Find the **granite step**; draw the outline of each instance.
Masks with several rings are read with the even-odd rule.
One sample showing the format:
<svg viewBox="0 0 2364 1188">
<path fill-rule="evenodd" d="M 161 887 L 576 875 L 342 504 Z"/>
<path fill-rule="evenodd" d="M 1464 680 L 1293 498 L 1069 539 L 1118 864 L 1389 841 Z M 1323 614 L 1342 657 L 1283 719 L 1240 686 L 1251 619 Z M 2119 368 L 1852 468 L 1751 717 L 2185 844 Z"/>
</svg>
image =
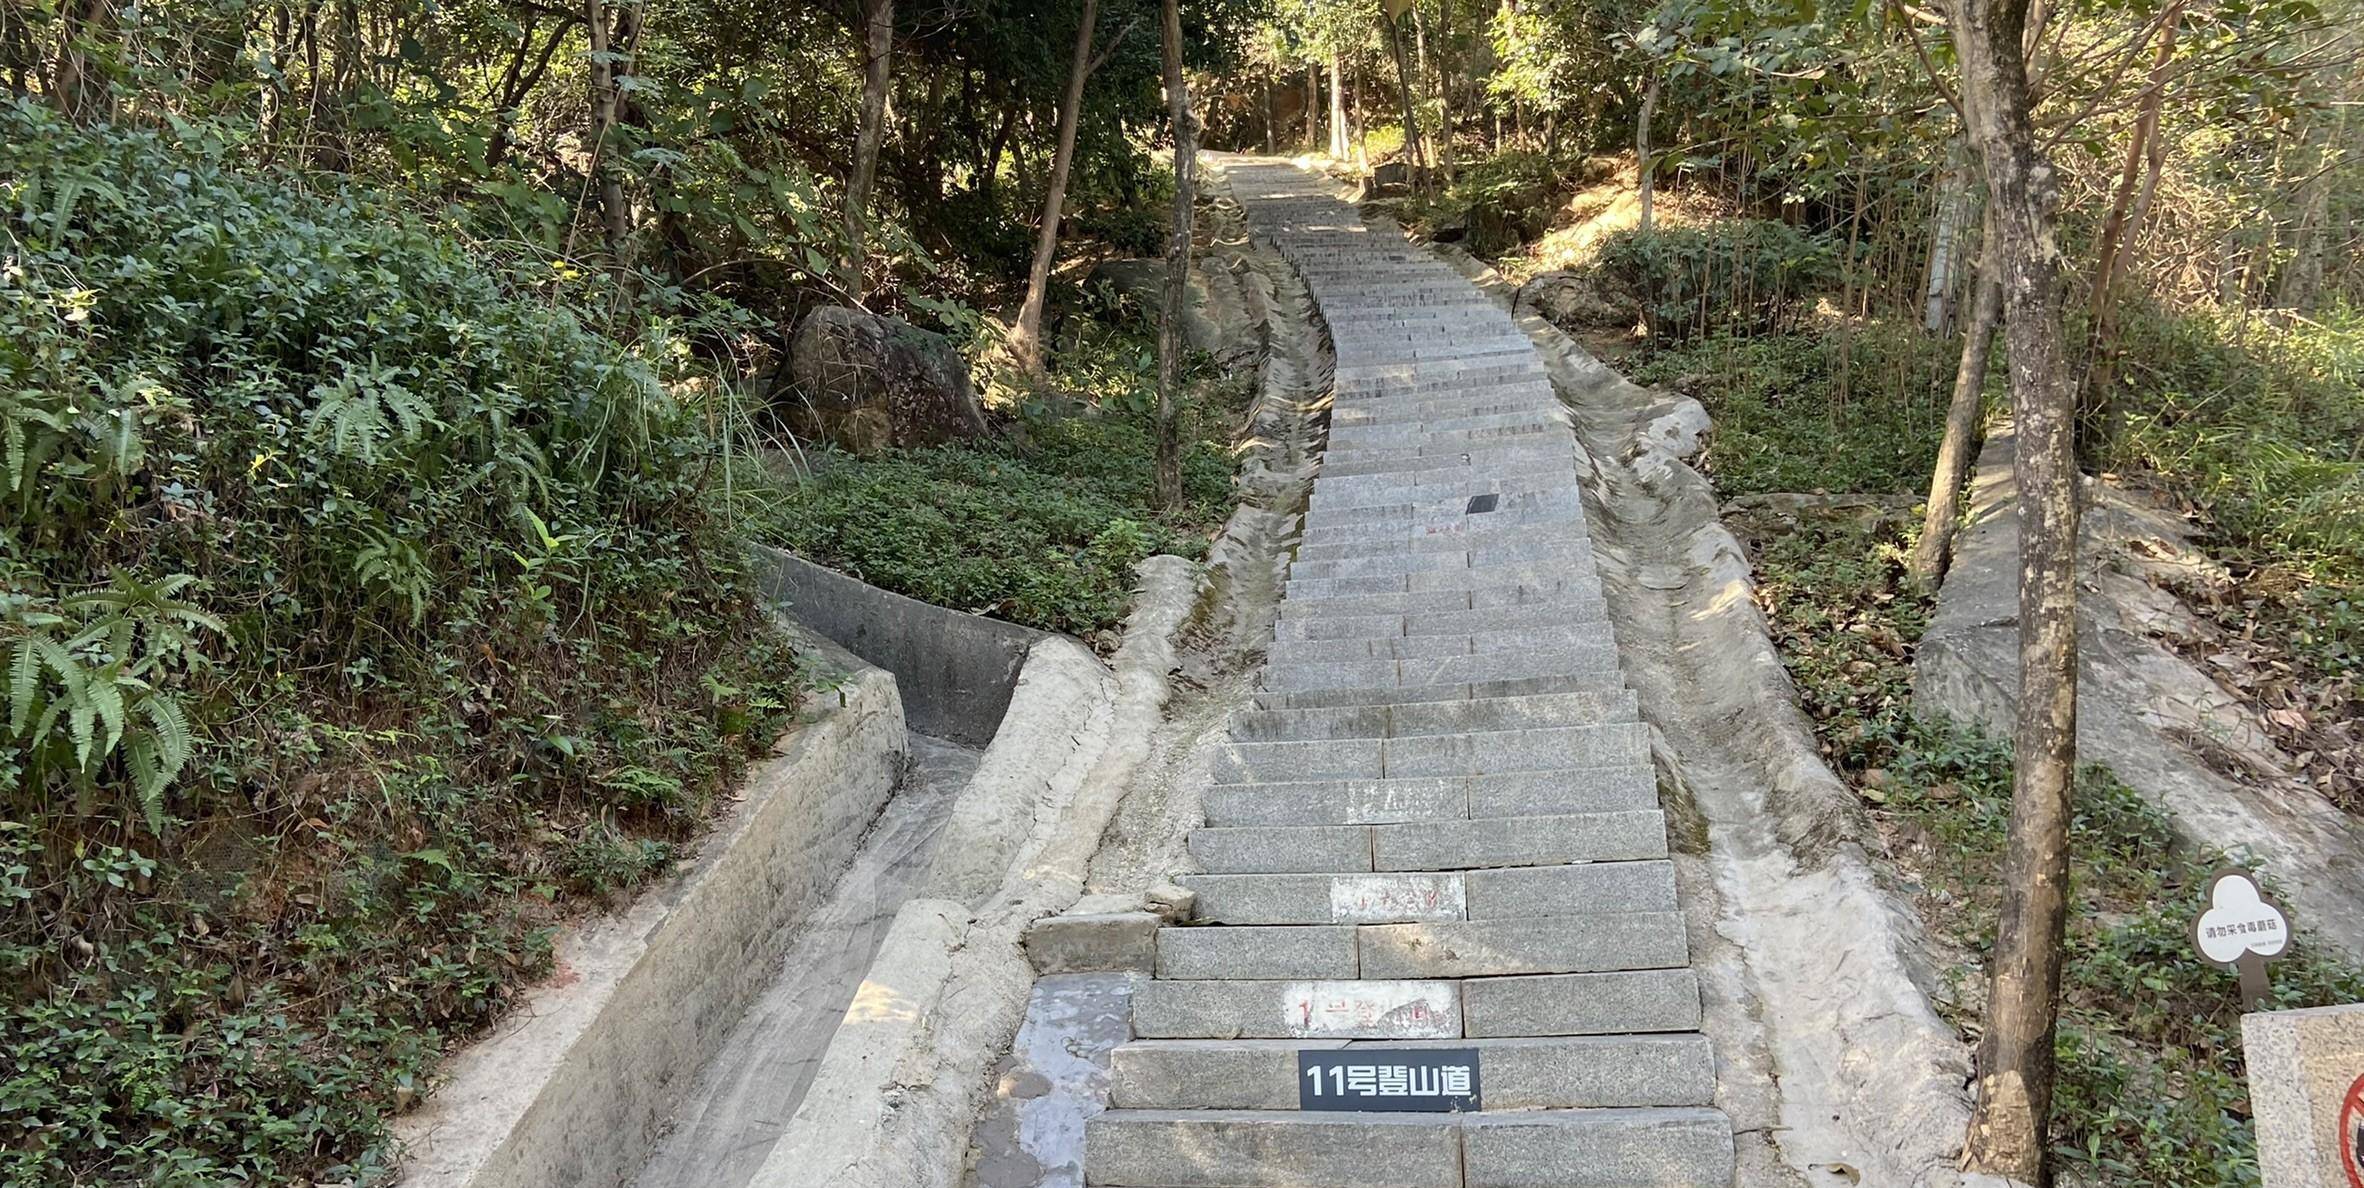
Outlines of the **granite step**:
<svg viewBox="0 0 2364 1188">
<path fill-rule="evenodd" d="M 1357 1048 L 1474 1049 L 1478 1052 L 1480 1103 L 1486 1110 L 1702 1106 L 1711 1104 L 1715 1085 L 1714 1055 L 1704 1035 L 1675 1034 L 1385 1041 L 1301 1040 L 1135 1040 L 1112 1051 L 1110 1066 L 1110 1106 L 1119 1109 L 1188 1109 L 1297 1110 L 1300 1103 L 1298 1053 L 1305 1050 L 1342 1051 Z"/>
<path fill-rule="evenodd" d="M 1176 880 L 1196 893 L 1195 920 L 1229 924 L 1323 924 L 1421 922 L 1502 919 L 1594 912 L 1672 911 L 1675 906 L 1674 876 L 1670 861 L 1637 860 L 1447 871 L 1348 873 L 1181 874 Z"/>
<path fill-rule="evenodd" d="M 1435 821 L 1393 825 L 1207 826 L 1192 831 L 1187 844 L 1202 873 L 1335 873 L 1462 870 L 1664 858 L 1668 852 L 1663 813 L 1653 808 L 1628 811 Z"/>
<path fill-rule="evenodd" d="M 1329 739 L 1383 738 L 1631 721 L 1638 720 L 1638 704 L 1632 691 L 1620 690 L 1362 706 L 1238 711 L 1231 717 L 1230 738 L 1244 742 L 1305 741 Z"/>
<path fill-rule="evenodd" d="M 1086 1184 L 1099 1188 L 1305 1188 L 1316 1185 L 1354 1185 L 1358 1188 L 1708 1188 L 1729 1185 L 1735 1168 L 1731 1124 L 1719 1111 L 1696 1107 L 1522 1111 L 1465 1114 L 1314 1113 L 1234 1110 L 1110 1110 L 1086 1122 Z"/>
<path fill-rule="evenodd" d="M 1212 826 L 1385 824 L 1483 818 L 1568 815 L 1656 808 L 1657 772 L 1646 765 L 1483 775 L 1363 780 L 1286 781 L 1209 786 L 1204 795 L 1205 818 Z"/>
<path fill-rule="evenodd" d="M 1286 741 L 1226 741 L 1214 754 L 1211 772 L 1216 783 L 1284 782 L 1335 779 L 1478 776 L 1498 773 L 1632 765 L 1649 763 L 1649 728 L 1638 720 L 1573 726 L 1525 726 L 1508 729 L 1418 733 L 1388 737 L 1352 737 Z"/>
</svg>

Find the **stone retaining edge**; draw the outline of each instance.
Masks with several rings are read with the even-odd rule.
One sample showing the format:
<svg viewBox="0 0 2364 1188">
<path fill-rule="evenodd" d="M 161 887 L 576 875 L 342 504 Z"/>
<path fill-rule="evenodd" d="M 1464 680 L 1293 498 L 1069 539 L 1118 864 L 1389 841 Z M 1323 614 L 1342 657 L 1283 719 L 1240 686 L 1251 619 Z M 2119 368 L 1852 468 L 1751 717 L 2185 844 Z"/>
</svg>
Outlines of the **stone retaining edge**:
<svg viewBox="0 0 2364 1188">
<path fill-rule="evenodd" d="M 627 910 L 571 926 L 557 938 L 555 974 L 525 993 L 490 1034 L 445 1064 L 443 1084 L 392 1128 L 406 1156 L 401 1183 L 408 1188 L 601 1188 L 628 1182 L 642 1166 L 672 1105 L 668 1089 L 691 1081 L 767 981 L 798 918 L 819 901 L 896 787 L 908 748 L 896 678 L 820 640 L 800 642 L 845 673 L 841 685 L 814 694 L 820 714 L 785 736 L 741 784 L 742 799 L 699 840 L 697 857 L 678 873 L 640 895 Z"/>
</svg>

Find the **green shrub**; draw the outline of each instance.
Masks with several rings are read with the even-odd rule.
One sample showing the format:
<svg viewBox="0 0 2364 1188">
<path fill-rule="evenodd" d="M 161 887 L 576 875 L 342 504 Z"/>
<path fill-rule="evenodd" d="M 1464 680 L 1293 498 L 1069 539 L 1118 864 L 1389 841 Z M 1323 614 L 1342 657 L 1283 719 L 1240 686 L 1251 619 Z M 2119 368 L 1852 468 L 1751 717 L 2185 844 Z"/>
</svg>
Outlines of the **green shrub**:
<svg viewBox="0 0 2364 1188">
<path fill-rule="evenodd" d="M 795 663 L 753 606 L 738 552 L 706 510 L 707 439 L 644 362 L 547 300 L 510 293 L 500 269 L 375 197 L 238 171 L 204 128 L 76 130 L 37 106 L 0 104 L 0 651 L 8 702 L 0 761 L 0 1185 L 326 1181 L 369 1174 L 384 1162 L 382 1120 L 420 1090 L 446 1042 L 483 1024 L 549 956 L 548 928 L 570 886 L 605 890 L 647 876 L 795 700 Z"/>
<path fill-rule="evenodd" d="M 1663 385 L 1682 380 L 1715 420 L 1703 464 L 1726 497 L 1773 492 L 1914 493 L 1925 492 L 1940 437 L 1959 344 L 1930 338 L 1911 326 L 1874 325 L 1747 336 L 1719 335 L 1648 352 L 1631 371 L 1637 382 Z"/>
<path fill-rule="evenodd" d="M 1618 231 L 1602 243 L 1601 267 L 1640 298 L 1651 338 L 1675 343 L 1713 332 L 1780 333 L 1795 328 L 1814 297 L 1838 283 L 1839 248 L 1831 238 L 1775 221 L 1739 219 L 1698 227 Z"/>
<path fill-rule="evenodd" d="M 1128 608 L 1135 564 L 1156 552 L 1199 558 L 1231 502 L 1229 458 L 1210 442 L 1192 442 L 1184 457 L 1185 507 L 1162 522 L 1150 510 L 1153 439 L 1144 416 L 1113 410 L 1042 418 L 1030 427 L 1027 444 L 989 443 L 898 451 L 874 459 L 821 454 L 809 478 L 795 485 L 760 521 L 768 538 L 793 552 L 922 601 L 1080 635 L 1117 625 Z"/>
</svg>

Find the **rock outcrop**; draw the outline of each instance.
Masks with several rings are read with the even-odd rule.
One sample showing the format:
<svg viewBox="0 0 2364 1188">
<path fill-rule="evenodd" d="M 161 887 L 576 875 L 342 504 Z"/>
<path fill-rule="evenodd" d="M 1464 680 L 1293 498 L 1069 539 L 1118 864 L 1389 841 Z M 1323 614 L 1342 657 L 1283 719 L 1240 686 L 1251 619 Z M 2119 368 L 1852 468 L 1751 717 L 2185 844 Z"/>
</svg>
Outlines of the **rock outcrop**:
<svg viewBox="0 0 2364 1188">
<path fill-rule="evenodd" d="M 784 402 L 790 424 L 800 432 L 862 454 L 893 447 L 931 445 L 981 435 L 988 428 L 962 356 L 947 338 L 894 318 L 843 306 L 825 306 L 807 315 L 793 336 L 787 368 L 789 384 L 774 386 L 775 399 Z"/>
</svg>

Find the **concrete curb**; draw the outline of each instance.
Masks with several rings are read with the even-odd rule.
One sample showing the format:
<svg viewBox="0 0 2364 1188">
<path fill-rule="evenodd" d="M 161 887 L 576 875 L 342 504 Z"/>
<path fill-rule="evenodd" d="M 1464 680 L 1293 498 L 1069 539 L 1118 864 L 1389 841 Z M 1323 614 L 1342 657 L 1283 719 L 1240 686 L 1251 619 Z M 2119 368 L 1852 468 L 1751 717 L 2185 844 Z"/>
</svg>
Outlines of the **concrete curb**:
<svg viewBox="0 0 2364 1188">
<path fill-rule="evenodd" d="M 1083 776 L 1107 741 L 1115 689 L 1111 674 L 1088 649 L 1065 637 L 1045 636 L 1035 643 L 1012 692 L 1006 714 L 969 785 L 960 794 L 943 835 L 958 842 L 941 848 L 929 877 L 930 893 L 967 904 L 979 901 L 1002 882 L 1017 851 L 1072 800 Z"/>
<path fill-rule="evenodd" d="M 900 915 L 870 974 L 874 984 L 898 984 L 891 960 L 932 970 L 940 955 L 947 973 L 932 1001 L 914 1001 L 912 1023 L 886 1031 L 860 1023 L 860 997 L 823 1059 L 823 1073 L 752 1185 L 758 1188 L 956 1188 L 971 1127 L 991 1090 L 988 1070 L 1016 1034 L 1035 975 L 1021 943 L 1027 925 L 1065 909 L 1081 897 L 1088 865 L 1162 714 L 1174 659 L 1173 636 L 1191 613 L 1201 568 L 1179 558 L 1160 556 L 1141 564 L 1143 586 L 1109 673 L 1080 648 L 1037 647 L 997 740 L 1013 792 L 988 792 L 973 781 L 948 829 L 963 829 L 988 821 L 1024 829 L 1015 848 L 973 833 L 948 833 L 948 853 L 972 847 L 1003 856 L 998 881 L 986 882 L 992 864 L 981 857 L 956 859 L 937 873 L 964 893 L 977 888 L 965 929 L 956 935 L 925 908 Z M 846 1081 L 826 1079 L 831 1069 L 853 1070 Z M 828 1151 L 826 1160 L 799 1159 L 798 1152 Z M 1072 716 L 1097 699 L 1089 722 Z"/>
<path fill-rule="evenodd" d="M 819 650 L 848 674 L 840 686 L 816 695 L 824 711 L 786 737 L 742 785 L 743 801 L 702 838 L 697 859 L 616 915 L 592 919 L 560 935 L 555 976 L 527 993 L 490 1034 L 446 1064 L 443 1084 L 393 1127 L 405 1154 L 402 1183 L 410 1188 L 571 1188 L 616 1184 L 641 1166 L 672 1105 L 667 1088 L 693 1079 L 765 982 L 796 921 L 814 905 L 856 850 L 856 843 L 895 789 L 908 744 L 894 676 L 824 644 Z"/>
</svg>

